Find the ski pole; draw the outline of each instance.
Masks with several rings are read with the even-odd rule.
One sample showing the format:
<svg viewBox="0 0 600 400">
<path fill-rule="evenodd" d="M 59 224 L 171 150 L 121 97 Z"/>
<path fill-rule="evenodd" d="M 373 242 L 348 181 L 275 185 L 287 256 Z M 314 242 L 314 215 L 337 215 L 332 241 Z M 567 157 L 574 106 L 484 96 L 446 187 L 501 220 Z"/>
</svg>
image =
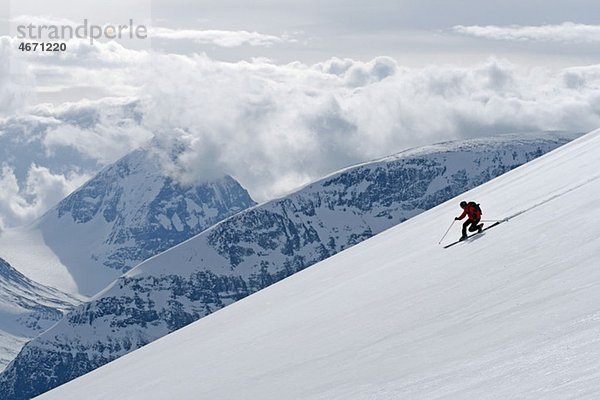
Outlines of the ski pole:
<svg viewBox="0 0 600 400">
<path fill-rule="evenodd" d="M 450 226 L 445 233 L 438 243 L 439 244 L 441 244 L 442 241 L 446 236 L 456 221 L 457 220 L 453 220 L 453 221 Z"/>
</svg>

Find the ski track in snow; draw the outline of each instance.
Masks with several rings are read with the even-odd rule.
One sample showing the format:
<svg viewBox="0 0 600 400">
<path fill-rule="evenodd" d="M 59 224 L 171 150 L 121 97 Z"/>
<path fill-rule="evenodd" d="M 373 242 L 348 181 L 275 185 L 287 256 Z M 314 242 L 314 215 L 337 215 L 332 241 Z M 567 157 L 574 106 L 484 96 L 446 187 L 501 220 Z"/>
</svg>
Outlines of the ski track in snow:
<svg viewBox="0 0 600 400">
<path fill-rule="evenodd" d="M 524 210 L 518 212 L 510 216 L 505 218 L 505 221 L 508 221 L 517 217 L 523 214 L 561 197 L 574 191 L 585 186 L 590 183 L 600 178 L 600 174 L 584 181 L 576 185 L 572 186 L 565 190 L 557 194 L 553 195 L 546 199 Z"/>
</svg>

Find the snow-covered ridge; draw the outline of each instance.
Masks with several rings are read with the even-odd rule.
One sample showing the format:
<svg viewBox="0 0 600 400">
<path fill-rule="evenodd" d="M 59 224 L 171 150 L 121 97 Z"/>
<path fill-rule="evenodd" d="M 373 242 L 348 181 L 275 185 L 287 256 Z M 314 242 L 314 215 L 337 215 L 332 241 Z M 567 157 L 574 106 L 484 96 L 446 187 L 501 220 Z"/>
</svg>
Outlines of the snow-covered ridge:
<svg viewBox="0 0 600 400">
<path fill-rule="evenodd" d="M 493 180 L 327 260 L 40 397 L 45 400 L 96 399 L 119 397 L 130 399 L 169 398 L 186 399 L 209 398 L 277 400 L 281 399 L 324 400 L 417 398 L 488 399 L 599 399 L 600 331 L 598 255 L 600 251 L 600 129 L 503 176 Z M 457 201 L 467 198 L 482 203 L 486 217 L 508 218 L 507 222 L 450 249 L 443 249 L 437 242 L 458 210 Z M 458 226 L 449 235 L 459 236 Z"/>
<path fill-rule="evenodd" d="M 24 342 L 36 336 L 61 319 L 66 312 L 82 302 L 84 300 L 63 293 L 53 288 L 44 286 L 25 277 L 4 260 L 0 258 L 0 371 L 4 368 L 17 354 Z"/>
<path fill-rule="evenodd" d="M 270 285 L 377 234 L 440 203 L 564 144 L 568 140 L 550 135 L 525 139 L 509 138 L 450 143 L 414 151 L 347 169 L 305 187 L 293 194 L 249 209 L 227 219 L 200 234 L 141 264 L 121 277 L 87 303 L 71 313 L 50 330 L 28 344 L 0 378 L 0 390 L 17 399 L 40 393 L 93 369 Z"/>
<path fill-rule="evenodd" d="M 106 168 L 44 215 L 30 227 L 11 230 L 3 233 L 0 239 L 0 252 L 13 266 L 32 279 L 74 293 L 92 296 L 124 272 L 146 259 L 167 249 L 191 237 L 219 221 L 255 204 L 245 189 L 229 176 L 207 182 L 190 185 L 183 185 L 166 176 L 152 150 L 142 149 L 133 152 Z"/>
</svg>

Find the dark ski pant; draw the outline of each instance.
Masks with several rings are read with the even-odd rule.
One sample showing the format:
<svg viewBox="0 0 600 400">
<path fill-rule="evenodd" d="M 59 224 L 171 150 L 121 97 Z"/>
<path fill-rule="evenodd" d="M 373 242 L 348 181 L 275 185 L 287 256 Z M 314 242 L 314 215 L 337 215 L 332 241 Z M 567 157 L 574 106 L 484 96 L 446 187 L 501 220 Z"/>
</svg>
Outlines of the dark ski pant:
<svg viewBox="0 0 600 400">
<path fill-rule="evenodd" d="M 478 225 L 480 221 L 481 220 L 477 220 L 469 219 L 463 223 L 462 233 L 462 237 L 467 236 L 467 227 L 469 230 L 469 232 L 474 232 L 478 230 L 477 224 Z"/>
</svg>

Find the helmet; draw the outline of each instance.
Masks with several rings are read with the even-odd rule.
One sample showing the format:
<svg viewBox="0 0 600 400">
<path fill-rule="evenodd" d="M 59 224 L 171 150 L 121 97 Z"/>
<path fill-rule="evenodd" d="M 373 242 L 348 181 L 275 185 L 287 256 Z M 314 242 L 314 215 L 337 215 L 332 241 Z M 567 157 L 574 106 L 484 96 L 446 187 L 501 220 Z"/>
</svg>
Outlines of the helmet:
<svg viewBox="0 0 600 400">
<path fill-rule="evenodd" d="M 461 201 L 460 206 L 461 208 L 465 208 L 467 206 L 467 202 L 465 201 Z"/>
</svg>

